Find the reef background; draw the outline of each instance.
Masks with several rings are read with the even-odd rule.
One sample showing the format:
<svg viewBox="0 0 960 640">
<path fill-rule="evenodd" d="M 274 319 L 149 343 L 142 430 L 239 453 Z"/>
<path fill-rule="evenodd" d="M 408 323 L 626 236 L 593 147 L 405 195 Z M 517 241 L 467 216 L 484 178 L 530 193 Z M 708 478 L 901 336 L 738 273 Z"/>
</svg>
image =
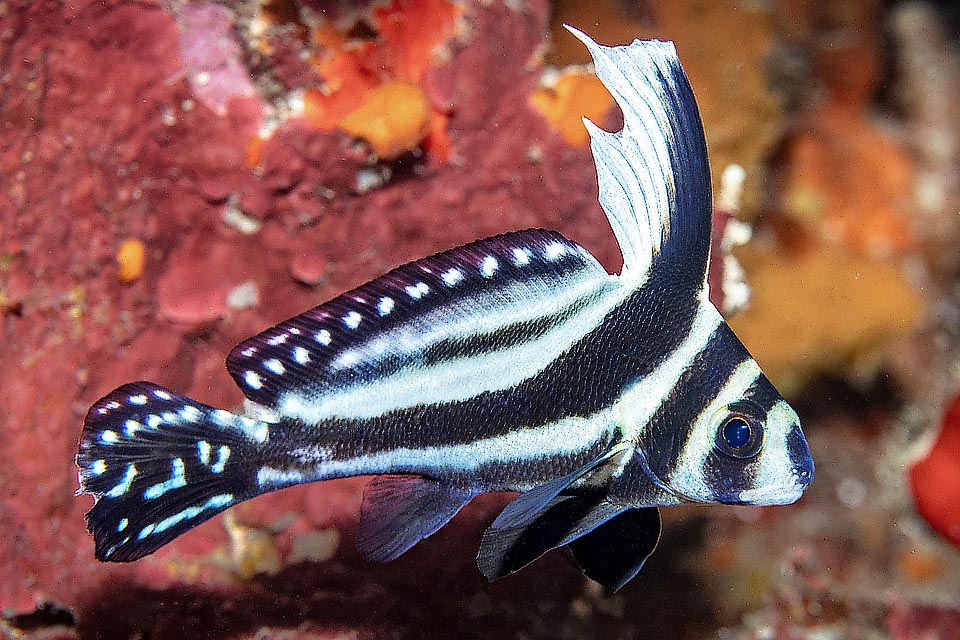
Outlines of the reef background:
<svg viewBox="0 0 960 640">
<path fill-rule="evenodd" d="M 0 0 L 0 488 L 0 636 L 37 638 L 488 638 L 885 638 L 905 640 L 960 638 L 960 400 L 960 149 L 960 19 L 952 5 L 847 0 L 824 7 L 796 0 L 774 2 L 372 1 L 293 0 L 210 2 Z M 480 497 L 451 524 L 396 562 L 376 567 L 362 561 L 351 545 L 363 478 L 293 488 L 245 503 L 134 565 L 96 563 L 73 462 L 83 416 L 93 401 L 123 382 L 148 378 L 213 405 L 236 409 L 243 398 L 222 365 L 228 350 L 245 338 L 406 261 L 497 232 L 536 226 L 556 229 L 590 249 L 611 271 L 619 268 L 617 246 L 596 200 L 596 177 L 580 114 L 616 129 L 619 114 L 586 68 L 587 52 L 560 28 L 567 21 L 609 45 L 644 36 L 675 40 L 704 116 L 719 208 L 754 226 L 752 240 L 733 250 L 753 291 L 750 304 L 729 321 L 777 385 L 799 407 L 817 464 L 817 480 L 797 505 L 774 508 L 691 507 L 668 509 L 661 546 L 635 581 L 608 600 L 558 552 L 491 587 L 473 565 L 480 533 L 508 497 Z M 726 218 L 718 214 L 714 297 L 722 303 L 731 242 L 722 242 Z M 732 163 L 746 170 L 742 193 L 720 177 Z"/>
</svg>

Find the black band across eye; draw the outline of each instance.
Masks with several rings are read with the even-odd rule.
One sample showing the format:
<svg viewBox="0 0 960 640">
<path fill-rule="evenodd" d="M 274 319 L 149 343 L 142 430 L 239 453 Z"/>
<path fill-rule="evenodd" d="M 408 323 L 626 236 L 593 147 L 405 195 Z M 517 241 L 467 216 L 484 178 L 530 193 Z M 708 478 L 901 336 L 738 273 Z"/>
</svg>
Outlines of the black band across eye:
<svg viewBox="0 0 960 640">
<path fill-rule="evenodd" d="M 746 459 L 754 457 L 759 453 L 763 443 L 763 428 L 759 423 L 745 416 L 733 415 L 726 419 L 720 427 L 716 439 L 716 447 L 720 452 L 737 459 Z"/>
</svg>

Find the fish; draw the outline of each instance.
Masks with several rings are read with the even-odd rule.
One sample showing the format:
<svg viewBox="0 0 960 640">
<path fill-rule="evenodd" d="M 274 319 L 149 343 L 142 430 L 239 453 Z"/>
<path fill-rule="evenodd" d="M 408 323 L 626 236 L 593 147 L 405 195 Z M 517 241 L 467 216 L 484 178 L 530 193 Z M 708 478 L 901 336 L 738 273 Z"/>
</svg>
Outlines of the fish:
<svg viewBox="0 0 960 640">
<path fill-rule="evenodd" d="M 125 384 L 94 403 L 85 417 L 77 457 L 80 493 L 95 498 L 86 520 L 99 561 L 134 562 L 237 503 L 294 485 L 353 476 L 374 476 L 363 492 L 357 537 L 358 550 L 372 562 L 392 561 L 445 525 L 477 494 L 517 492 L 483 534 L 476 563 L 490 581 L 511 574 L 552 550 L 565 546 L 584 573 L 611 594 L 632 580 L 654 550 L 662 533 L 659 508 L 690 503 L 780 505 L 795 502 L 813 479 L 814 464 L 796 412 L 780 395 L 710 301 L 707 277 L 711 236 L 712 195 L 705 136 L 693 92 L 672 43 L 652 40 L 607 48 L 573 27 L 566 28 L 590 50 L 597 73 L 624 114 L 622 130 L 609 133 L 585 118 L 598 175 L 599 199 L 624 257 L 620 274 L 611 274 L 584 248 L 555 231 L 532 229 L 503 233 L 409 263 L 240 343 L 229 353 L 225 365 L 247 399 L 243 414 L 215 408 L 148 381 Z"/>
</svg>

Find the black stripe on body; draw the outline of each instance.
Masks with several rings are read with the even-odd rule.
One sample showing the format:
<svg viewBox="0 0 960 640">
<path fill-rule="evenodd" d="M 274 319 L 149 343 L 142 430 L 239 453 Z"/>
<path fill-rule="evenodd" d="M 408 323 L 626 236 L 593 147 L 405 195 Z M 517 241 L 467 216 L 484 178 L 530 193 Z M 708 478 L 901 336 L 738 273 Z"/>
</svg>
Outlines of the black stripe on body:
<svg viewBox="0 0 960 640">
<path fill-rule="evenodd" d="M 536 375 L 509 389 L 481 394 L 468 400 L 403 408 L 367 419 L 331 419 L 314 426 L 296 422 L 288 423 L 281 437 L 278 425 L 271 428 L 271 444 L 276 443 L 276 468 L 312 469 L 316 466 L 291 460 L 288 452 L 319 446 L 329 459 L 344 460 L 400 449 L 428 449 L 470 444 L 482 440 L 549 426 L 567 418 L 596 416 L 613 405 L 630 383 L 654 371 L 686 337 L 699 305 L 693 294 L 675 293 L 664 279 L 650 281 L 613 309 L 602 323 Z M 511 487 L 527 480 L 522 464 L 491 465 L 488 481 Z M 517 452 L 523 459 L 550 458 L 552 442 L 544 441 L 533 451 Z M 560 460 L 545 463 L 550 468 L 533 474 L 539 477 L 555 476 Z M 368 473 L 402 472 L 395 469 L 375 469 Z"/>
<path fill-rule="evenodd" d="M 627 465 L 614 489 L 619 498 L 630 504 L 646 504 L 655 488 L 651 481 L 665 483 L 676 467 L 694 423 L 741 363 L 752 358 L 725 322 L 721 323 L 714 331 L 706 346 L 689 365 L 640 435 L 637 445 L 642 454 Z M 647 473 L 651 473 L 656 477 L 650 478 Z"/>
</svg>

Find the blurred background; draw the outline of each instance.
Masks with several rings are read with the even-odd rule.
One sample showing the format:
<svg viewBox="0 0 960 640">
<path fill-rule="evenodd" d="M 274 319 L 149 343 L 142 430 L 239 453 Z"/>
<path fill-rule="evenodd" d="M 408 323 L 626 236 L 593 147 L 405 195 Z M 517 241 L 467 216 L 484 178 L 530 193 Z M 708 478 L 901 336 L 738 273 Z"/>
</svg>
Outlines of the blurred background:
<svg viewBox="0 0 960 640">
<path fill-rule="evenodd" d="M 953 2 L 781 1 L 310 0 L 196 2 L 117 0 L 0 0 L 0 540 L 0 635 L 13 638 L 647 638 L 947 640 L 960 638 L 960 13 Z M 769 376 L 799 410 L 817 465 L 816 481 L 796 505 L 775 508 L 691 507 L 665 509 L 661 546 L 635 581 L 609 600 L 559 552 L 492 586 L 485 583 L 473 563 L 480 534 L 508 496 L 479 497 L 450 525 L 394 563 L 373 567 L 352 548 L 363 478 L 294 488 L 241 505 L 131 566 L 98 564 L 82 518 L 92 499 L 78 496 L 74 457 L 83 416 L 91 403 L 121 383 L 148 378 L 215 406 L 237 409 L 243 398 L 222 365 L 227 352 L 241 340 L 407 261 L 484 236 L 525 227 L 553 228 L 587 247 L 612 271 L 620 268 L 618 250 L 596 199 L 596 176 L 581 115 L 616 130 L 619 112 L 590 69 L 586 50 L 560 27 L 572 23 L 606 45 L 639 38 L 674 40 L 699 102 L 711 157 L 717 207 L 710 293 Z"/>
</svg>

